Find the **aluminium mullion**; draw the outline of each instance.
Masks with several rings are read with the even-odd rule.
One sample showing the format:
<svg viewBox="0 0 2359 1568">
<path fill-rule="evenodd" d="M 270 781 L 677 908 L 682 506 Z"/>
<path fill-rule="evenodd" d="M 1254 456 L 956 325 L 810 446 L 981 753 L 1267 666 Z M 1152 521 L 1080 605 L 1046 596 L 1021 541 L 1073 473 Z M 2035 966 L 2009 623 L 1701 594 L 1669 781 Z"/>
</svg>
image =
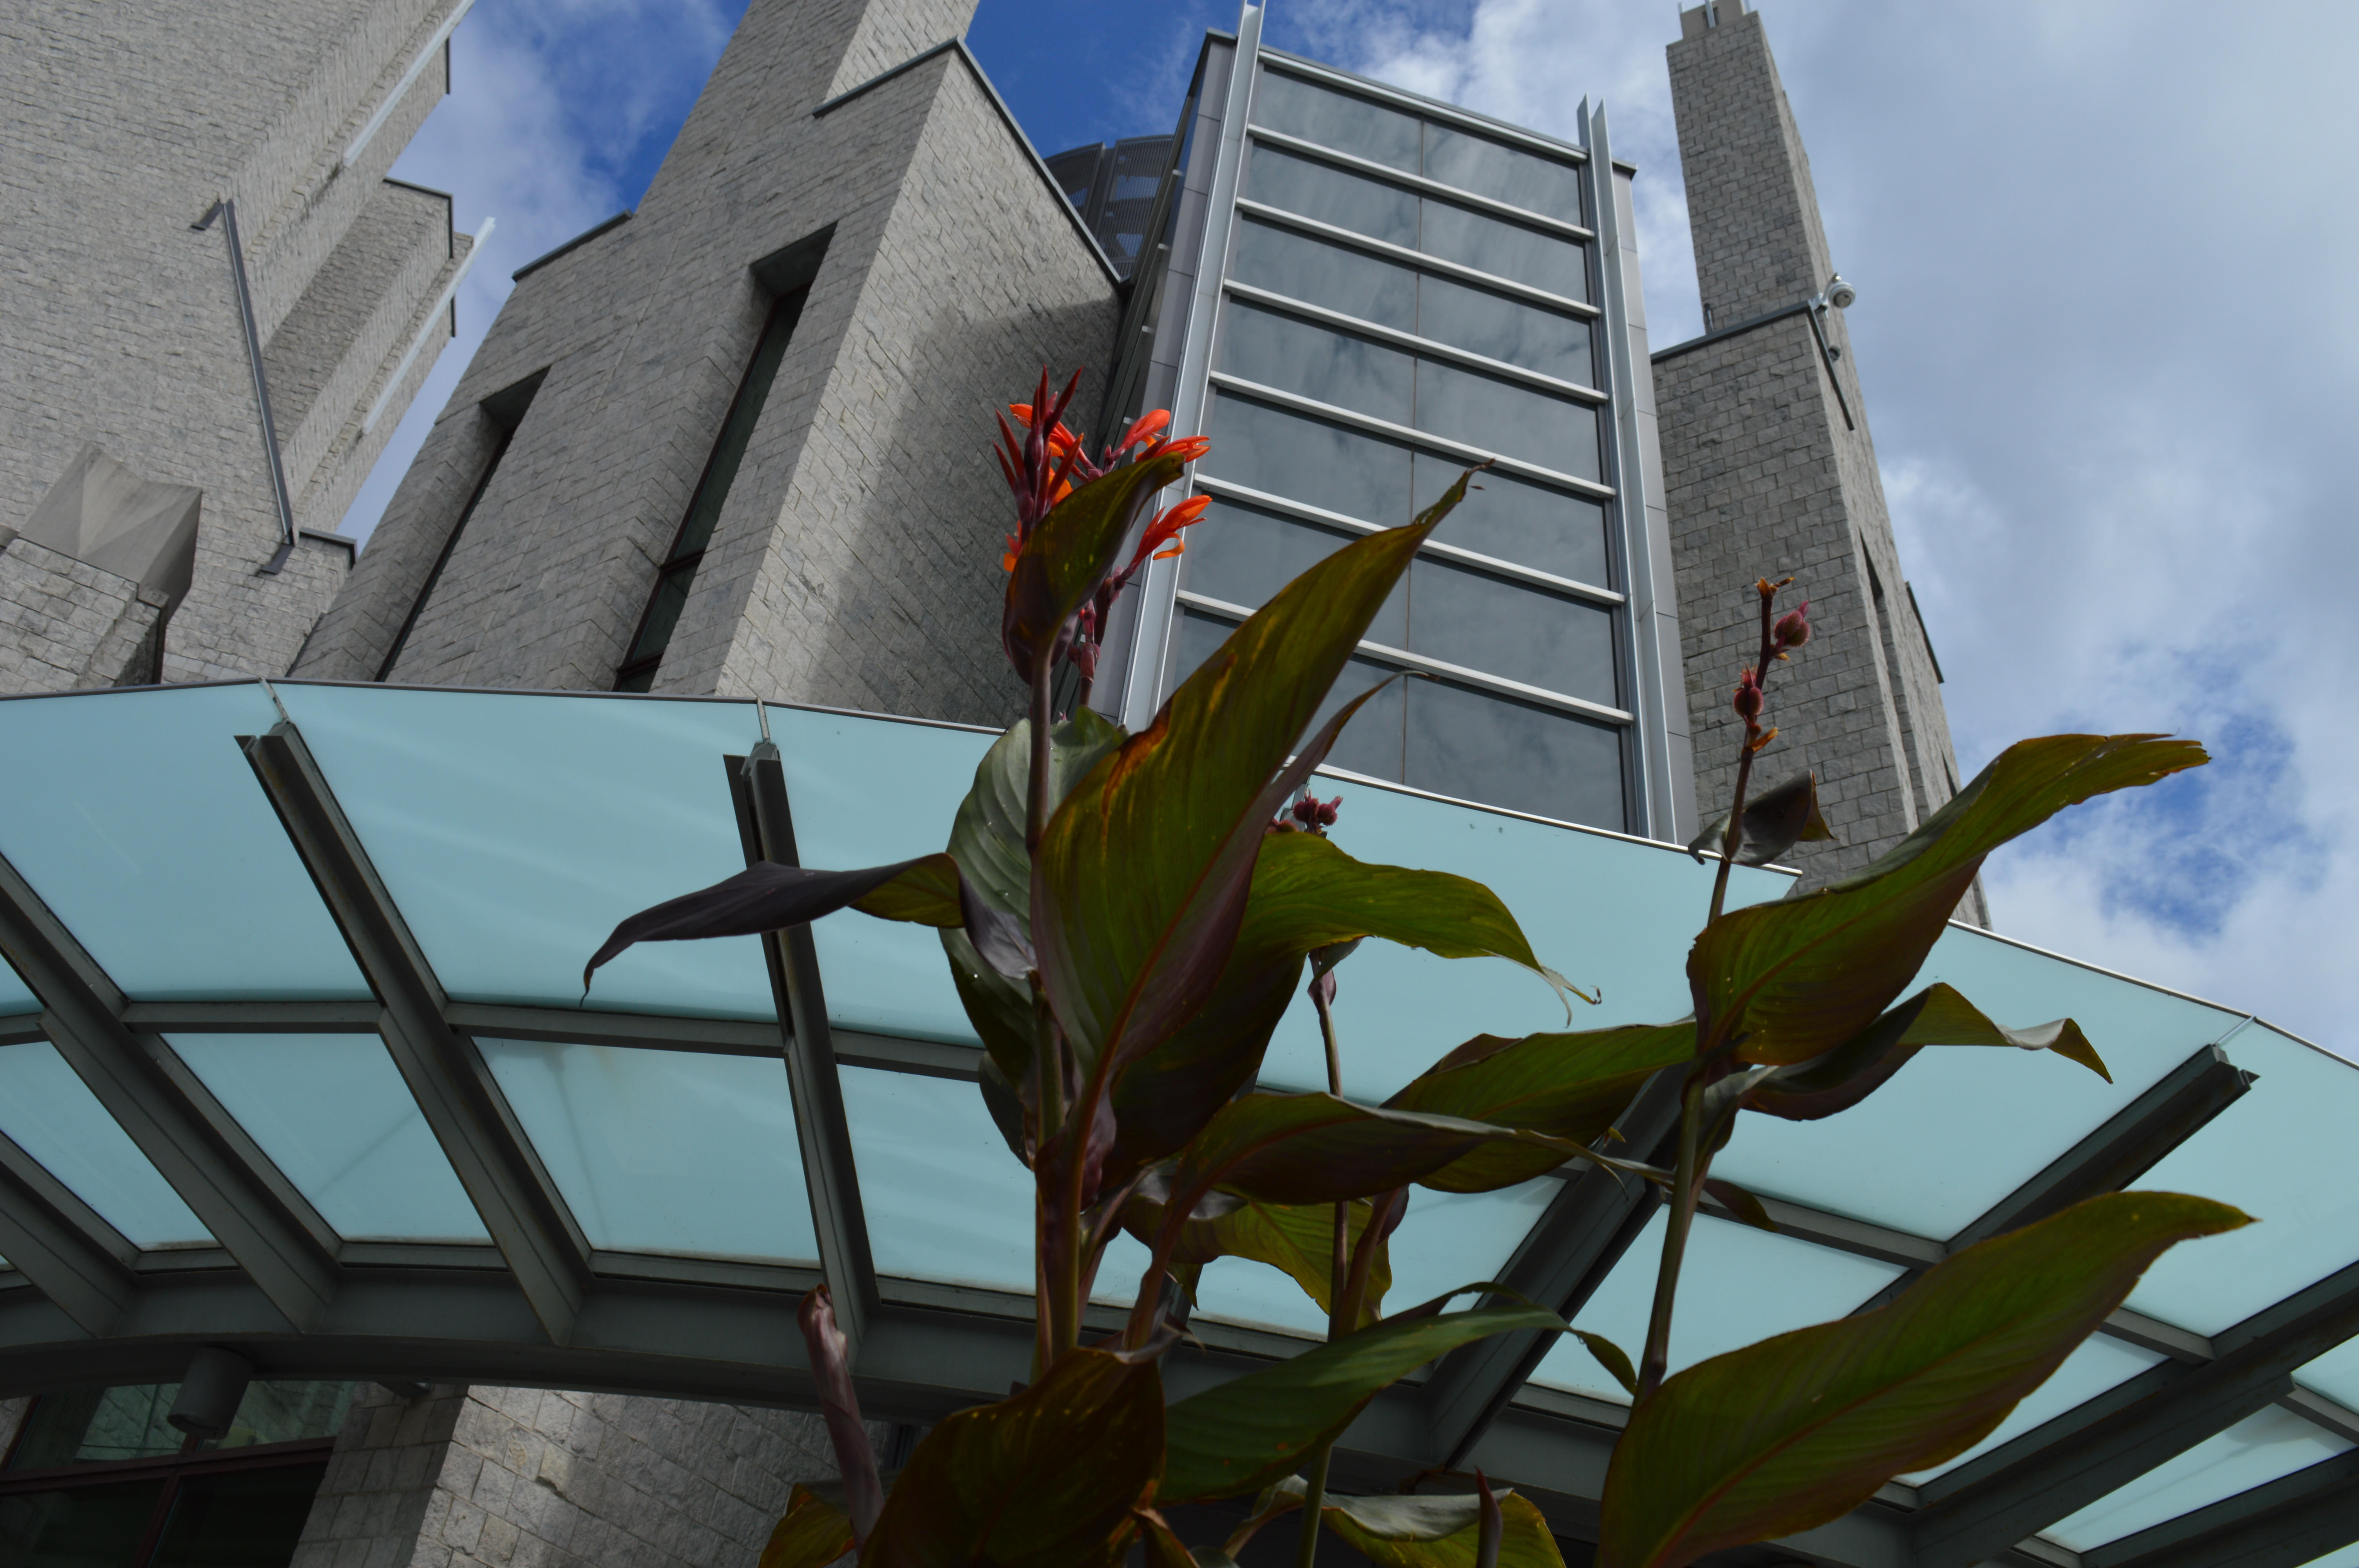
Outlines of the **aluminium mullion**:
<svg viewBox="0 0 2359 1568">
<path fill-rule="evenodd" d="M 2297 1568 L 2359 1541 L 2359 1452 L 2349 1452 L 2082 1553 L 2082 1568 Z"/>
<path fill-rule="evenodd" d="M 241 739 L 241 748 L 326 906 L 382 1004 L 377 1029 L 399 1073 L 549 1340 L 567 1344 L 588 1291 L 587 1242 L 523 1136 L 477 1049 L 446 1020 L 447 997 L 295 724 L 284 720 L 263 736 Z"/>
<path fill-rule="evenodd" d="M 1236 213 L 1293 229 L 1321 241 L 1361 251 L 1421 271 L 1429 272 L 1595 321 L 1604 314 L 1599 306 L 1436 255 L 1388 242 L 1247 198 L 1238 198 L 1234 205 Z"/>
<path fill-rule="evenodd" d="M 1299 315 L 1320 325 L 1379 341 L 1424 359 L 1450 362 L 1546 393 L 1594 406 L 1603 406 L 1611 400 L 1605 392 L 1408 331 L 1386 326 L 1259 287 L 1231 280 L 1223 282 L 1224 292 L 1234 297 Z"/>
<path fill-rule="evenodd" d="M 810 926 L 805 924 L 761 936 L 783 1032 L 783 1052 L 809 1202 L 825 1277 L 855 1366 L 864 1335 L 881 1302 L 820 968 Z M 745 758 L 725 758 L 748 865 L 766 860 L 788 866 L 800 866 L 780 752 L 766 737 Z"/>
<path fill-rule="evenodd" d="M 137 1286 L 133 1269 L 137 1250 L 9 1138 L 0 1134 L 0 1254 L 38 1292 L 86 1334 L 107 1335 L 130 1304 Z"/>
<path fill-rule="evenodd" d="M 43 1033 L 111 1116 L 212 1237 L 248 1274 L 288 1325 L 304 1331 L 323 1317 L 339 1287 L 337 1266 L 309 1232 L 277 1204 L 268 1184 L 222 1143 L 168 1079 L 160 1064 L 168 1054 L 161 1039 L 124 1024 L 124 994 L 10 863 L 0 857 L 0 949 L 44 1006 Z"/>
<path fill-rule="evenodd" d="M 1444 200 L 1533 229 L 1552 237 L 1583 244 L 1593 243 L 1596 236 L 1592 229 L 1422 175 L 1402 170 L 1337 148 L 1260 125 L 1248 124 L 1247 135 L 1255 141 L 1407 189 L 1419 196 Z"/>
</svg>

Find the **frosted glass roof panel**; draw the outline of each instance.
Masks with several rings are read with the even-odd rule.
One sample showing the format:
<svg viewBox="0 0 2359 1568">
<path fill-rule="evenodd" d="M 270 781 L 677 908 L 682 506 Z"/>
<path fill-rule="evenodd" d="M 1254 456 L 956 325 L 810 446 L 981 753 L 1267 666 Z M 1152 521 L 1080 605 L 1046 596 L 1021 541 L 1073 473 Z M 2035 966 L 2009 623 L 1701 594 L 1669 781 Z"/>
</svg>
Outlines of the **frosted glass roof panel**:
<svg viewBox="0 0 2359 1568">
<path fill-rule="evenodd" d="M 1669 1361 L 1672 1371 L 1775 1335 L 1846 1315 L 1901 1273 L 1899 1267 L 1701 1215 L 1690 1240 L 1672 1323 Z M 1659 1206 L 1652 1220 L 1573 1321 L 1574 1326 L 1603 1335 L 1637 1363 L 1645 1345 L 1667 1219 Z M 1549 1354 L 1533 1381 L 1625 1405 L 1629 1398 L 1579 1340 L 1568 1336 Z"/>
<path fill-rule="evenodd" d="M 1603 1004 L 1575 1004 L 1572 1021 L 1545 982 L 1505 959 L 1445 959 L 1384 943 L 1370 943 L 1337 970 L 1339 991 L 1335 1011 L 1348 1096 L 1383 1099 L 1458 1044 L 1481 1033 L 1503 1035 L 1677 1020 L 1691 1011 L 1683 964 L 1708 905 L 1713 872 L 1678 849 L 1433 801 L 1359 781 L 1322 777 L 1319 791 L 1344 802 L 1331 837 L 1340 849 L 1364 860 L 1451 871 L 1486 883 L 1516 916 L 1539 960 L 1587 992 L 1603 986 Z M 1324 1055 L 1313 1011 L 1299 996 L 1277 1032 L 1263 1074 L 1265 1081 L 1295 1088 L 1325 1088 Z M 1739 869 L 1731 883 L 1733 905 L 1783 896 L 1792 880 L 1780 872 Z"/>
<path fill-rule="evenodd" d="M 582 967 L 619 920 L 639 909 L 721 880 L 745 868 L 723 757 L 745 752 L 760 737 L 752 705 L 293 685 L 277 688 L 445 989 L 465 1001 L 580 1005 Z M 588 1005 L 603 1010 L 767 1019 L 775 1012 L 757 937 L 650 945 L 632 948 L 599 972 Z"/>
<path fill-rule="evenodd" d="M 234 737 L 266 732 L 279 717 L 258 684 L 13 699 L 0 705 L 0 849 L 122 989 L 133 999 L 364 999 L 371 993 Z"/>
<path fill-rule="evenodd" d="M 2041 1532 L 2045 1538 L 2077 1551 L 2087 1551 L 2329 1459 L 2354 1445 L 2289 1411 L 2270 1406 Z"/>
<path fill-rule="evenodd" d="M 782 1059 L 485 1038 L 477 1041 L 495 1077 L 592 1248 L 603 1250 L 799 1263 L 816 1262 L 817 1249 L 785 1067 Z"/>
<path fill-rule="evenodd" d="M 213 1238 L 50 1043 L 36 1042 L 0 1047 L 0 1133 L 4 1133 L 134 1245 L 142 1249 L 210 1245 Z"/>
<path fill-rule="evenodd" d="M 484 1226 L 380 1039 L 373 1034 L 195 1034 L 167 1037 L 174 1050 L 340 1237 L 349 1240 L 489 1242 Z"/>
<path fill-rule="evenodd" d="M 2304 1563 L 2300 1568 L 2359 1568 L 2359 1544 L 2354 1544 Z"/>
<path fill-rule="evenodd" d="M 2167 1359 L 2159 1354 L 2100 1333 L 2082 1342 L 2044 1383 L 2025 1398 L 1988 1436 L 1947 1463 L 1899 1477 L 1914 1484 L 1940 1475 L 2004 1444 Z"/>
<path fill-rule="evenodd" d="M 1951 984 L 2004 1026 L 2019 1026 L 2074 1016 L 2113 1072 L 2114 1084 L 2053 1054 L 1935 1047 L 1922 1052 L 1862 1106 L 1839 1117 L 1802 1124 L 1745 1115 L 1713 1173 L 1756 1190 L 1933 1238 L 1951 1237 L 2207 1044 L 2216 1042 L 2243 1021 L 2240 1016 L 1952 925 L 1903 996 L 1938 980 Z"/>
<path fill-rule="evenodd" d="M 0 959 L 0 1016 L 18 1015 L 40 1011 L 40 1004 L 11 966 Z"/>
<path fill-rule="evenodd" d="M 973 731 L 832 713 L 772 708 L 772 734 L 781 752 L 799 858 L 809 866 L 837 871 L 897 861 L 941 850 L 947 844 L 953 815 L 972 786 L 974 772 L 995 737 Z M 929 928 L 847 913 L 812 925 L 831 1021 L 842 1028 L 973 1044 L 976 1038 L 957 999 L 938 935 Z"/>
<path fill-rule="evenodd" d="M 2225 1047 L 2233 1061 L 2259 1076 L 2244 1097 L 2139 1180 L 2140 1187 L 2198 1194 L 2234 1205 L 2264 1223 L 2177 1248 L 2157 1261 L 2129 1298 L 2129 1306 L 2203 1335 L 2214 1334 L 2359 1258 L 2359 1194 L 2344 1176 L 2340 1152 L 2359 1119 L 2359 1078 L 2346 1063 L 2257 1023 L 2237 1034 Z"/>
</svg>

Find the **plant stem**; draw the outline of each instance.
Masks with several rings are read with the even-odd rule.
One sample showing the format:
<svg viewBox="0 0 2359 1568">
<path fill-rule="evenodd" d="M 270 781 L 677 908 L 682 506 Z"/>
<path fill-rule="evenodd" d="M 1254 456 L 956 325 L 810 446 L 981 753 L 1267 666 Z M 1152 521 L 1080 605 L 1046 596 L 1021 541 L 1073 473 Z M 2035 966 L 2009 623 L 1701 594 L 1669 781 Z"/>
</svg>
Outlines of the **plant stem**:
<svg viewBox="0 0 2359 1568">
<path fill-rule="evenodd" d="M 1672 1198 L 1645 1350 L 1642 1357 L 1636 1398 L 1642 1403 L 1660 1386 L 1668 1368 L 1669 1339 L 1679 1276 L 1696 1207 L 1701 1150 L 1702 1076 L 1691 1070 L 1682 1089 L 1681 1119 Z"/>
<path fill-rule="evenodd" d="M 1032 676 L 1030 707 L 1030 753 L 1026 842 L 1027 851 L 1036 854 L 1051 810 L 1052 753 L 1051 679 L 1054 636 L 1038 657 Z"/>
<path fill-rule="evenodd" d="M 1298 1545 L 1297 1568 L 1313 1568 L 1323 1521 L 1323 1500 L 1332 1458 L 1332 1444 L 1322 1444 L 1318 1450 L 1310 1466 L 1303 1505 L 1303 1516 Z"/>
<path fill-rule="evenodd" d="M 1330 1342 L 1350 1332 L 1357 1313 L 1357 1302 L 1347 1304 L 1344 1297 L 1351 1292 L 1347 1280 L 1350 1204 L 1343 1201 L 1334 1205 L 1329 1292 L 1331 1304 Z M 1323 1520 L 1323 1498 L 1332 1459 L 1332 1444 L 1318 1448 L 1308 1476 L 1296 1568 L 1313 1568 Z M 1321 1025 L 1324 1045 L 1330 1093 L 1341 1098 L 1343 1091 L 1340 1053 L 1328 992 L 1329 974 L 1313 979 L 1309 989 Z"/>
<path fill-rule="evenodd" d="M 1745 719 L 1745 735 L 1741 744 L 1739 770 L 1708 915 L 1708 923 L 1721 917 L 1733 866 L 1743 839 L 1743 816 L 1756 746 L 1758 717 Z M 1766 690 L 1771 664 L 1777 655 L 1773 617 L 1776 590 L 1764 580 L 1759 592 L 1761 639 L 1755 666 L 1766 712 Z"/>
</svg>

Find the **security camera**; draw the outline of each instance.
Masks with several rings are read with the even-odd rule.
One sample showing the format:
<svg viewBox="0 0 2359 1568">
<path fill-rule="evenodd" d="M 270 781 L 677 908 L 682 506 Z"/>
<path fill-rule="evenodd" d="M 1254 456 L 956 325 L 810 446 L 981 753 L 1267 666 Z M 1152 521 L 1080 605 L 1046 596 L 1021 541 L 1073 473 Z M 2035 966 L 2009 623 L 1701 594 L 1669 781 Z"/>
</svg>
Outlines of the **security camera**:
<svg viewBox="0 0 2359 1568">
<path fill-rule="evenodd" d="M 1827 283 L 1823 296 L 1827 305 L 1839 309 L 1846 309 L 1854 302 L 1856 296 L 1855 288 L 1838 274 L 1832 276 Z"/>
</svg>

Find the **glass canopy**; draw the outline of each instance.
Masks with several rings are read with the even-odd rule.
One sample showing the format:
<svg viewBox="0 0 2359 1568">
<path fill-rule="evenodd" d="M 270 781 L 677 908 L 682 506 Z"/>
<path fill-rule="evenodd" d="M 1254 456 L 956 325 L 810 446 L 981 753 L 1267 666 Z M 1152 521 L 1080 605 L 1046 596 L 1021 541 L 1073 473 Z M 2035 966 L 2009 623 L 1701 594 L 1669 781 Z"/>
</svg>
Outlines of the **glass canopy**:
<svg viewBox="0 0 2359 1568">
<path fill-rule="evenodd" d="M 619 917 L 745 864 L 732 761 L 773 740 L 804 864 L 868 865 L 936 849 L 990 736 L 971 729 L 747 702 L 246 683 L 0 700 L 0 1394 L 178 1378 L 200 1345 L 241 1345 L 277 1378 L 403 1376 L 809 1403 L 791 1301 L 824 1271 L 862 1305 L 857 1373 L 879 1419 L 926 1421 L 1004 1390 L 1029 1358 L 1029 1187 L 973 1087 L 977 1054 L 932 932 L 842 914 L 813 932 L 827 1038 L 788 1038 L 759 939 L 637 946 L 582 989 L 581 964 Z M 1983 1444 L 1796 1545 L 1822 1562 L 1867 1563 L 1914 1532 L 1975 1543 L 1970 1561 L 2122 1564 L 2270 1529 L 2350 1492 L 2359 1389 L 2359 1199 L 2333 1164 L 2339 1131 L 2359 1119 L 2359 1069 L 2244 1014 L 1953 925 L 1919 979 L 1949 980 L 2009 1026 L 2075 1017 L 2114 1069 L 2113 1084 L 2043 1053 L 1927 1051 L 1857 1112 L 1813 1124 L 1748 1119 L 1715 1169 L 1768 1202 L 1778 1235 L 1708 1215 L 1700 1224 L 1672 1351 L 1677 1365 L 1866 1306 L 2040 1192 L 2087 1169 L 2234 1202 L 2268 1222 L 2169 1254 L 2110 1323 Z M 1581 1025 L 1669 1019 L 1687 1011 L 1684 958 L 1711 875 L 1674 848 L 1349 778 L 1338 838 L 1360 857 L 1478 877 L 1515 909 L 1541 958 L 1604 998 Z M 1447 1360 L 1381 1400 L 1346 1442 L 1375 1474 L 1473 1462 L 1578 1516 L 1625 1412 L 1620 1389 L 1570 1339 L 1500 1370 Z M 1567 1172 L 1489 1195 L 1416 1195 L 1395 1249 L 1397 1305 L 1478 1280 L 1548 1288 L 1574 1323 L 1636 1346 L 1661 1223 L 1634 1211 L 1617 1246 L 1577 1255 L 1562 1218 L 1593 1192 Z M 1565 1026 L 1550 990 L 1512 966 L 1382 950 L 1346 969 L 1337 1010 L 1351 1094 L 1379 1099 L 1462 1039 Z M 1174 1387 L 1203 1386 L 1319 1333 L 1316 1309 L 1275 1271 L 1231 1259 L 1208 1269 Z M 2017 1528 L 2021 1476 L 2135 1450 L 2144 1467 Z M 1282 1022 L 1264 1077 L 1276 1089 L 1324 1082 L 1314 1022 L 1300 1005 Z M 1122 1241 L 1096 1283 L 1108 1314 L 1134 1292 L 1145 1253 Z M 1786 872 L 1741 871 L 1740 900 L 1780 897 Z M 2359 1515 L 2317 1547 L 2356 1563 Z"/>
</svg>

